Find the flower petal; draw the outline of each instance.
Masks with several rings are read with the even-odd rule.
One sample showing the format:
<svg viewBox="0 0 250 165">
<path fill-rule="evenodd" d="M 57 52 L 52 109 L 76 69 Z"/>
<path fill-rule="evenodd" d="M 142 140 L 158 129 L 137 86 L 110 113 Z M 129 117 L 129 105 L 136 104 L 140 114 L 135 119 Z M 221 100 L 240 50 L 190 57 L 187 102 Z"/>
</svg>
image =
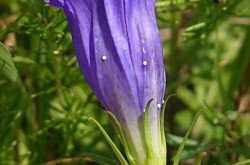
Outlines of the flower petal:
<svg viewBox="0 0 250 165">
<path fill-rule="evenodd" d="M 51 5 L 59 8 L 63 8 L 64 4 L 64 0 L 44 0 L 45 2 Z"/>
<path fill-rule="evenodd" d="M 138 97 L 141 113 L 149 100 L 153 98 L 154 100 L 150 108 L 151 135 L 154 142 L 155 152 L 159 152 L 161 141 L 159 141 L 160 131 L 160 127 L 159 123 L 160 117 L 160 110 L 159 105 L 161 105 L 165 89 L 165 74 L 164 70 L 161 43 L 156 21 L 154 8 L 155 0 L 145 1 L 131 0 L 125 1 L 121 0 L 111 1 L 106 0 L 105 3 L 106 12 L 111 33 L 113 39 L 120 58 L 124 63 L 125 57 L 130 60 L 126 64 L 131 65 L 135 74 L 136 80 L 132 83 L 136 83 Z M 122 54 L 120 50 L 126 50 Z M 129 43 L 127 45 L 123 43 Z"/>
<path fill-rule="evenodd" d="M 126 1 L 121 0 L 111 1 L 104 1 L 108 20 L 111 32 L 112 37 L 116 46 L 117 51 L 123 50 L 123 53 L 119 53 L 120 57 L 124 62 L 124 58 L 127 57 L 130 66 L 132 66 L 135 73 L 139 102 L 140 100 L 140 108 L 142 112 L 146 104 L 149 100 L 153 98 L 159 102 L 162 100 L 165 86 L 165 80 L 164 69 L 162 59 L 162 52 L 161 43 L 157 27 L 156 20 L 154 16 L 154 1 L 149 1 L 148 3 L 145 1 L 132 0 Z M 157 84 L 164 84 L 158 88 Z M 147 6 L 151 4 L 153 6 Z"/>
<path fill-rule="evenodd" d="M 66 1 L 65 5 L 64 6 L 64 10 L 68 20 L 76 53 L 80 68 L 89 84 L 95 93 L 102 105 L 105 106 L 107 105 L 105 101 L 104 97 L 101 91 L 95 72 L 96 68 L 93 41 L 94 43 L 93 34 L 93 23 L 92 16 L 91 3 L 86 2 L 86 1 L 79 0 L 75 0 L 73 1 Z"/>
</svg>

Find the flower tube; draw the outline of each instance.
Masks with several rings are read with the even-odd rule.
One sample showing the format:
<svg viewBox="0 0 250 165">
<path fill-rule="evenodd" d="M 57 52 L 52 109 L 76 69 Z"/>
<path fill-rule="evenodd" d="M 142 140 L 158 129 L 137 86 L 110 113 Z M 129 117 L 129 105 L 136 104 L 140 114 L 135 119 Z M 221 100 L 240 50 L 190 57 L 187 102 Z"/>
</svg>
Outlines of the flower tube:
<svg viewBox="0 0 250 165">
<path fill-rule="evenodd" d="M 156 21 L 155 10 L 155 0 L 44 0 L 51 5 L 63 9 L 66 15 L 70 28 L 77 58 L 82 72 L 102 105 L 116 116 L 123 129 L 130 153 L 133 158 L 133 162 L 137 165 L 155 164 L 160 165 L 166 164 L 166 149 L 161 134 L 160 118 L 162 102 L 164 96 L 165 86 L 165 75 L 161 43 Z M 151 143 L 149 148 L 145 141 L 147 140 L 143 130 L 143 117 L 146 105 L 152 98 L 153 100 L 150 105 L 149 112 L 149 131 Z"/>
</svg>

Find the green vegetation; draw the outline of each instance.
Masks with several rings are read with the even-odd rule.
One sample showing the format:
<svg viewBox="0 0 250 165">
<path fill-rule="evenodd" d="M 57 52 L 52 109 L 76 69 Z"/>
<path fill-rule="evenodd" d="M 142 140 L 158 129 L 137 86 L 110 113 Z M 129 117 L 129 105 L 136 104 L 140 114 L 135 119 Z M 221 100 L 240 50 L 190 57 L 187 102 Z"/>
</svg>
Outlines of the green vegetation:
<svg viewBox="0 0 250 165">
<path fill-rule="evenodd" d="M 71 37 L 65 17 L 62 11 L 48 6 L 41 0 L 0 0 L 0 43 L 0 70 L 0 165 L 7 165 L 18 164 L 23 165 L 50 164 L 97 164 L 117 164 L 117 158 L 102 134 L 93 122 L 88 121 L 89 117 L 96 119 L 107 131 L 111 139 L 121 148 L 121 145 L 107 115 L 102 109 L 81 73 L 75 57 Z M 181 159 L 180 164 L 198 164 L 202 159 L 202 164 L 211 165 L 238 165 L 249 164 L 250 160 L 250 39 L 250 0 L 159 0 L 156 5 L 158 23 L 162 39 L 167 77 L 167 83 L 166 96 L 173 94 L 166 105 L 165 120 L 168 150 L 168 164 L 173 164 L 174 156 L 198 111 L 204 108 L 186 142 L 185 146 L 180 152 Z"/>
</svg>

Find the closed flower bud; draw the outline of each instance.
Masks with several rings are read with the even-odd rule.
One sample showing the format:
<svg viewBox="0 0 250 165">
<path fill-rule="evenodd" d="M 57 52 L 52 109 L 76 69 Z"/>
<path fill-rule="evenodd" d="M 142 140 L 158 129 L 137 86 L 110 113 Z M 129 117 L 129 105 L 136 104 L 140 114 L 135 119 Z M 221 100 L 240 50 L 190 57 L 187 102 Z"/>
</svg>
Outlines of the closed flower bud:
<svg viewBox="0 0 250 165">
<path fill-rule="evenodd" d="M 162 142 L 160 120 L 161 108 L 165 87 L 165 76 L 161 43 L 157 25 L 154 6 L 156 0 L 45 0 L 51 5 L 63 9 L 67 17 L 71 32 L 75 50 L 79 65 L 87 81 L 99 100 L 106 110 L 112 112 L 116 117 L 120 123 L 124 132 L 128 147 L 136 165 L 145 165 L 151 163 L 155 163 L 149 165 L 162 165 L 166 164 L 166 149 Z M 152 143 L 149 151 L 145 141 L 145 137 L 143 129 L 143 116 L 146 105 L 152 98 L 153 100 L 150 105 L 149 112 L 149 132 Z"/>
</svg>

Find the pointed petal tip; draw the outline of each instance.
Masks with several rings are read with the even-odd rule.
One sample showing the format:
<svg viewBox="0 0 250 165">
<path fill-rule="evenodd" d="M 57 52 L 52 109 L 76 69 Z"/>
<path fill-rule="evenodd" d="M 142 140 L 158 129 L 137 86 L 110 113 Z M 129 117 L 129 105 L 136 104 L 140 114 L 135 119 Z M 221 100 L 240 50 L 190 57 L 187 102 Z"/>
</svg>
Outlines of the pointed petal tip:
<svg viewBox="0 0 250 165">
<path fill-rule="evenodd" d="M 58 8 L 63 8 L 64 4 L 64 0 L 43 0 L 50 5 L 51 5 Z"/>
</svg>

